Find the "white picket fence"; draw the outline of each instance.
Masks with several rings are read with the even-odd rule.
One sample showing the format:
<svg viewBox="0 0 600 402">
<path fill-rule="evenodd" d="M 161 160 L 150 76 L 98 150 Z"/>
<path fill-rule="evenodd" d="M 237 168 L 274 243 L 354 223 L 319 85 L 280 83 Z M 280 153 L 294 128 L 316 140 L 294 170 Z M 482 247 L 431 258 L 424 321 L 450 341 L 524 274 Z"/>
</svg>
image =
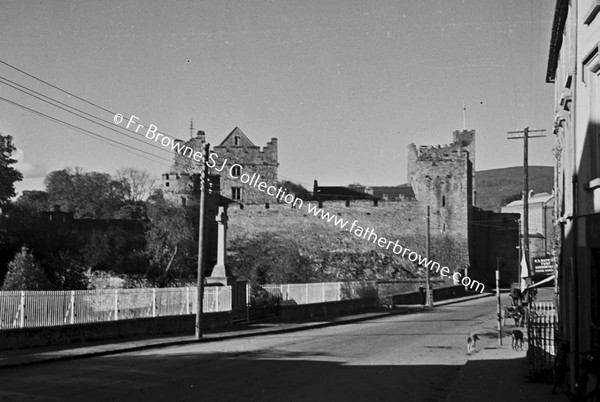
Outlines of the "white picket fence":
<svg viewBox="0 0 600 402">
<path fill-rule="evenodd" d="M 88 323 L 137 318 L 192 314 L 196 313 L 197 290 L 194 286 L 183 288 L 157 288 L 57 291 L 0 291 L 0 329 L 53 326 L 69 324 Z M 276 284 L 262 285 L 263 289 L 279 298 L 283 304 L 307 304 L 376 297 L 380 299 L 388 295 L 414 291 L 423 283 L 419 280 L 406 280 L 395 282 L 335 282 L 292 284 Z M 204 287 L 203 311 L 208 313 L 228 311 L 232 311 L 232 286 Z M 248 304 L 247 293 L 244 298 Z"/>
<path fill-rule="evenodd" d="M 335 282 L 313 283 L 289 284 L 274 284 L 262 285 L 261 287 L 271 294 L 277 296 L 283 304 L 306 304 L 337 301 L 366 298 L 370 297 L 383 298 L 390 295 L 415 291 L 422 285 L 422 280 L 406 280 L 394 282 L 378 282 L 374 281 L 354 282 Z"/>
<path fill-rule="evenodd" d="M 193 287 L 180 288 L 115 289 L 101 290 L 49 291 L 0 291 L 0 329 L 50 326 L 118 320 L 136 318 L 191 314 L 195 314 L 197 305 L 197 289 Z M 204 288 L 203 312 L 211 312 L 232 311 L 232 293 L 231 286 Z"/>
</svg>

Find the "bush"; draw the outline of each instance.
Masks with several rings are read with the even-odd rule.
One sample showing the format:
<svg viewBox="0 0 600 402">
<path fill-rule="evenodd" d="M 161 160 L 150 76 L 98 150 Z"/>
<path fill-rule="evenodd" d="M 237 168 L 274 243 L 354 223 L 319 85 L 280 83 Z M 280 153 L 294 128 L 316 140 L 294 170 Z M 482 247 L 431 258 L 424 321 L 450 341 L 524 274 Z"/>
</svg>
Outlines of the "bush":
<svg viewBox="0 0 600 402">
<path fill-rule="evenodd" d="M 1 290 L 47 290 L 53 288 L 46 277 L 40 264 L 34 258 L 34 257 L 27 247 L 23 246 L 20 252 L 16 254 L 15 258 L 8 264 L 8 270 Z"/>
<path fill-rule="evenodd" d="M 55 289 L 60 290 L 84 290 L 89 288 L 90 283 L 87 271 L 81 258 L 77 255 L 67 250 L 60 250 L 45 260 L 43 264 L 49 280 Z"/>
<path fill-rule="evenodd" d="M 279 297 L 275 295 L 270 293 L 264 289 L 260 286 L 255 285 L 251 286 L 250 303 L 252 307 L 260 308 L 277 307 L 280 303 Z"/>
</svg>

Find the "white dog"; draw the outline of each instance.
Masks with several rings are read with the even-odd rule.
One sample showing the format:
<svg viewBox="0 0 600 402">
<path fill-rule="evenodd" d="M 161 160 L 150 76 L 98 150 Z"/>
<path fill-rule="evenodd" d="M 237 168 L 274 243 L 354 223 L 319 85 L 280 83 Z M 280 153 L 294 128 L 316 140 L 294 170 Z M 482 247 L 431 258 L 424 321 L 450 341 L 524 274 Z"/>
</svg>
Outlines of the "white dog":
<svg viewBox="0 0 600 402">
<path fill-rule="evenodd" d="M 480 338 L 476 335 L 478 334 L 470 334 L 468 338 L 467 339 L 467 353 L 469 354 L 473 353 L 472 352 L 476 347 L 476 343 L 479 339 Z"/>
</svg>

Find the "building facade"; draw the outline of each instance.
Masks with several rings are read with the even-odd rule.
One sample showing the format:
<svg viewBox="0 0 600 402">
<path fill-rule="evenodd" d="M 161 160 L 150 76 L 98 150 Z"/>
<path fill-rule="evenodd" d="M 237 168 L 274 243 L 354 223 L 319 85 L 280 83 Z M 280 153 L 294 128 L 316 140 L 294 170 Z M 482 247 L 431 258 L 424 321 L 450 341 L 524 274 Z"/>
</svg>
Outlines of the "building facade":
<svg viewBox="0 0 600 402">
<path fill-rule="evenodd" d="M 571 384 L 574 384 L 580 354 L 591 350 L 600 354 L 600 90 L 600 2 L 591 0 L 557 0 L 553 22 L 546 81 L 555 85 L 555 119 L 554 124 L 556 165 L 555 170 L 555 203 L 558 240 L 555 255 L 559 292 L 557 299 L 559 306 L 560 338 L 569 343 Z"/>
<path fill-rule="evenodd" d="M 264 204 L 275 201 L 273 196 L 241 182 L 239 176 L 244 173 L 251 175 L 255 173 L 260 175 L 262 181 L 276 184 L 278 177 L 278 165 L 277 138 L 273 138 L 262 149 L 254 144 L 237 126 L 218 146 L 213 147 L 212 152 L 218 155 L 216 166 L 209 169 L 209 183 L 215 193 L 219 193 L 224 197 L 242 204 Z M 199 186 L 197 173 L 201 168 L 201 164 L 189 156 L 189 152 L 180 153 L 175 152 L 174 163 L 170 171 L 162 175 L 163 183 L 163 192 L 166 198 L 178 205 L 187 205 L 198 192 Z M 198 131 L 196 136 L 186 141 L 176 140 L 185 146 L 202 155 L 206 140 L 204 131 Z M 225 167 L 222 165 L 226 161 Z"/>
<path fill-rule="evenodd" d="M 537 260 L 541 258 L 551 258 L 554 247 L 554 195 L 545 193 L 534 194 L 531 190 L 528 198 L 529 242 L 530 257 L 529 266 L 534 268 L 533 274 L 536 275 L 535 269 Z M 524 200 L 520 199 L 512 202 L 500 208 L 502 213 L 514 213 L 519 214 L 519 219 L 522 219 Z"/>
</svg>

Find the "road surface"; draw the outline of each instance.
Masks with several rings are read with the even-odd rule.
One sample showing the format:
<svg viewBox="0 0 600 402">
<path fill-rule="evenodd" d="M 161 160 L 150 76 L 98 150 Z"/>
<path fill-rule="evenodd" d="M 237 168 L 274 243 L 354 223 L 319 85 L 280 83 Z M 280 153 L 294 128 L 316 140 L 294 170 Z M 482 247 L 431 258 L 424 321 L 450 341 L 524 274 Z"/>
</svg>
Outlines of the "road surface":
<svg viewBox="0 0 600 402">
<path fill-rule="evenodd" d="M 471 332 L 477 332 L 481 338 L 480 346 L 491 343 L 496 334 L 492 320 L 495 316 L 495 298 L 490 297 L 441 307 L 417 314 L 392 316 L 380 319 L 299 332 L 155 349 L 18 368 L 0 370 L 0 400 L 152 401 L 157 400 L 180 401 L 245 400 L 268 401 L 351 401 L 440 401 L 470 356 L 466 354 L 466 337 Z"/>
</svg>

